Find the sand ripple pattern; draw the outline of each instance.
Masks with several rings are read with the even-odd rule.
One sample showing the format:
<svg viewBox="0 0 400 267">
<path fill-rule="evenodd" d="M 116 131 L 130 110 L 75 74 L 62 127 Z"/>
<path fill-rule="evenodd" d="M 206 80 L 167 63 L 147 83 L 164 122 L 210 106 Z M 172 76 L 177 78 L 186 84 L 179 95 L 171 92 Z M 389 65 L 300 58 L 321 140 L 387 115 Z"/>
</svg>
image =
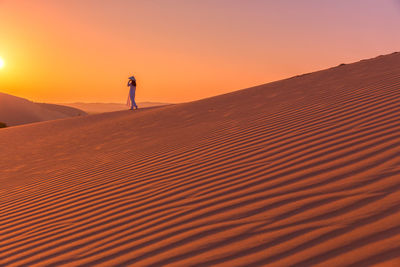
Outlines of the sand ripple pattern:
<svg viewBox="0 0 400 267">
<path fill-rule="evenodd" d="M 195 102 L 133 112 L 124 111 L 7 128 L 0 131 L 0 246 L 0 266 L 297 266 L 400 266 L 400 53 L 393 54 L 288 79 Z"/>
</svg>

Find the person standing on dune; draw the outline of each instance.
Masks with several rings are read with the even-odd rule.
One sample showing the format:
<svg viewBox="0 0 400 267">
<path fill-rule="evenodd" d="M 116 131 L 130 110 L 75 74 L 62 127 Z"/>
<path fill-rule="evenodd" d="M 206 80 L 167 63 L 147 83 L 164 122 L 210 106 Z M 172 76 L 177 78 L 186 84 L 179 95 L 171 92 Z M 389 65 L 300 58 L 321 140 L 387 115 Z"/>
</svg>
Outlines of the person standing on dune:
<svg viewBox="0 0 400 267">
<path fill-rule="evenodd" d="M 135 101 L 136 84 L 136 80 L 134 76 L 130 76 L 132 77 L 129 77 L 129 80 L 127 85 L 130 89 L 128 97 L 128 101 L 127 102 L 130 107 L 130 110 L 137 109 L 138 109 L 138 107 Z"/>
</svg>

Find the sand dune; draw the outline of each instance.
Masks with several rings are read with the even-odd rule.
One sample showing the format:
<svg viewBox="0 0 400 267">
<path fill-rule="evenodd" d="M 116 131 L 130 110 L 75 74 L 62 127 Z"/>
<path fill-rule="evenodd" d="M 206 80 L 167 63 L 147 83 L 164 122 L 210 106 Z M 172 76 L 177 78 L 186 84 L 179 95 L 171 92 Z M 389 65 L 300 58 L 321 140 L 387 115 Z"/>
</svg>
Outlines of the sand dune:
<svg viewBox="0 0 400 267">
<path fill-rule="evenodd" d="M 128 108 L 126 104 L 118 103 L 86 103 L 78 102 L 76 103 L 62 103 L 62 105 L 76 108 L 84 111 L 88 113 L 89 114 L 96 114 L 101 113 L 118 111 L 127 110 Z M 149 102 L 141 102 L 137 103 L 140 108 L 146 108 L 153 107 L 169 105 L 167 103 Z"/>
<path fill-rule="evenodd" d="M 388 55 L 194 102 L 145 110 L 115 112 L 14 127 L 0 130 L 0 191 L 0 266 L 316 266 L 400 266 L 400 53 Z"/>
<path fill-rule="evenodd" d="M 45 121 L 76 116 L 86 115 L 86 112 L 83 111 L 76 108 L 58 105 L 41 103 L 35 103 L 23 98 L 17 97 L 3 93 L 0 93 L 0 122 L 3 122 L 10 126 L 20 125 L 29 123 Z"/>
<path fill-rule="evenodd" d="M 53 111 L 66 115 L 67 117 L 71 117 L 87 115 L 88 114 L 84 111 L 80 109 L 64 105 L 57 104 L 43 103 L 34 103 L 48 110 Z"/>
</svg>

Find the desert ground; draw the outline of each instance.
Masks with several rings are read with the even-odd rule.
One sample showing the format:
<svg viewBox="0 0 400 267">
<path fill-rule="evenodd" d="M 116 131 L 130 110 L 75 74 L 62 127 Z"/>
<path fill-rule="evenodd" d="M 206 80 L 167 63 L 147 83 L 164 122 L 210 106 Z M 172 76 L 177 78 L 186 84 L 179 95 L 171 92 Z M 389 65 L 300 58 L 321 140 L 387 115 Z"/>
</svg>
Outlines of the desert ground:
<svg viewBox="0 0 400 267">
<path fill-rule="evenodd" d="M 0 129 L 0 266 L 325 266 L 400 266 L 400 52 L 291 78 L 198 101 L 135 111 L 120 111 L 37 123 Z"/>
<path fill-rule="evenodd" d="M 87 115 L 87 113 L 79 109 L 67 106 L 60 105 L 54 104 L 40 103 L 36 103 L 29 100 L 0 92 L 0 122 L 6 123 L 8 126 L 12 126 L 38 122 L 58 119 L 78 116 L 82 116 Z"/>
<path fill-rule="evenodd" d="M 119 111 L 126 110 L 130 107 L 125 103 L 91 103 L 78 102 L 74 103 L 60 103 L 60 105 L 72 107 L 77 109 L 82 110 L 89 114 L 97 114 L 101 113 Z M 136 104 L 141 108 L 145 108 L 168 105 L 167 103 L 151 102 L 140 102 Z"/>
</svg>

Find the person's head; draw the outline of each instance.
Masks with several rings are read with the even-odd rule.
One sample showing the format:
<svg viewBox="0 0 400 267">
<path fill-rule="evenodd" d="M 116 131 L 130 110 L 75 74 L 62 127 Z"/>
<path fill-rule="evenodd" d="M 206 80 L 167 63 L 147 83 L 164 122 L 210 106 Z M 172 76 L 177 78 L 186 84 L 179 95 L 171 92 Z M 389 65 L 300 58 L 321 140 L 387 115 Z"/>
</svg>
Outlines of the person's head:
<svg viewBox="0 0 400 267">
<path fill-rule="evenodd" d="M 129 81 L 129 85 L 137 86 L 136 85 L 136 80 L 130 79 Z"/>
<path fill-rule="evenodd" d="M 129 82 L 128 83 L 133 85 L 136 86 L 136 80 L 134 76 L 130 76 L 132 77 L 129 77 Z"/>
</svg>

